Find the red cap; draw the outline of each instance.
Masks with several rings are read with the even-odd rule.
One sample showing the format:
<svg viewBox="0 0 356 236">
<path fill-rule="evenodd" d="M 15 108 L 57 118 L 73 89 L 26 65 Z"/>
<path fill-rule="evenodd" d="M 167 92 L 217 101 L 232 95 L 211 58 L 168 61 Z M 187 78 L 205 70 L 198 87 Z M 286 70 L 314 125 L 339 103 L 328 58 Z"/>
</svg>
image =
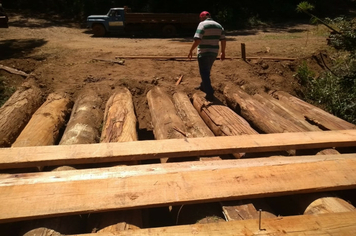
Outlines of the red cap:
<svg viewBox="0 0 356 236">
<path fill-rule="evenodd" d="M 200 13 L 200 14 L 201 19 L 203 17 L 210 16 L 210 13 L 208 11 L 204 11 Z"/>
</svg>

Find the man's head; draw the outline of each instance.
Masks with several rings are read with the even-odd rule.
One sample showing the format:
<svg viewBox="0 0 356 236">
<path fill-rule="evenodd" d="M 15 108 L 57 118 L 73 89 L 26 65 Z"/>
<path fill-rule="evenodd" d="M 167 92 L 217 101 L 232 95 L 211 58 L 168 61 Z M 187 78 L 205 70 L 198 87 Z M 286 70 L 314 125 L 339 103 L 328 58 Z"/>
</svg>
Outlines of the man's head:
<svg viewBox="0 0 356 236">
<path fill-rule="evenodd" d="M 208 11 L 204 11 L 200 13 L 200 20 L 202 21 L 208 18 L 211 18 L 210 13 Z"/>
</svg>

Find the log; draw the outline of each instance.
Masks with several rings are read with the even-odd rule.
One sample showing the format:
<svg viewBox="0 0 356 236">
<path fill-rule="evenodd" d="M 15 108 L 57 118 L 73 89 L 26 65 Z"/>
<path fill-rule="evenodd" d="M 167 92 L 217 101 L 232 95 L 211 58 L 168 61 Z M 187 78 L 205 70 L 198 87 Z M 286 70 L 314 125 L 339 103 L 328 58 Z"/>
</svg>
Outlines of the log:
<svg viewBox="0 0 356 236">
<path fill-rule="evenodd" d="M 291 236 L 300 235 L 329 235 L 338 236 L 353 235 L 356 230 L 356 212 L 348 212 L 346 213 L 336 213 L 317 215 L 319 216 L 311 215 L 291 216 L 274 218 L 272 219 L 263 219 L 261 223 L 261 229 L 259 229 L 259 220 L 251 220 L 224 222 L 206 224 L 174 226 L 154 228 L 144 229 L 132 231 L 123 231 L 119 234 L 115 236 L 137 236 L 141 235 L 154 236 L 158 235 L 162 236 L 179 235 L 195 236 L 196 235 L 214 235 L 235 236 L 258 235 L 264 235 L 268 236 L 279 235 Z M 102 234 L 87 234 L 75 235 L 78 236 L 109 236 L 106 234 Z"/>
<path fill-rule="evenodd" d="M 100 130 L 103 118 L 103 113 L 100 107 L 102 103 L 102 99 L 92 90 L 88 90 L 80 93 L 75 102 L 70 118 L 63 135 L 59 144 L 62 145 L 85 144 L 95 143 L 99 142 L 100 136 Z"/>
<path fill-rule="evenodd" d="M 188 137 L 188 135 L 183 122 L 177 114 L 177 112 L 171 99 L 160 87 L 155 87 L 147 93 L 147 98 L 150 111 L 152 119 L 153 131 L 156 140 L 171 139 L 180 139 Z M 168 162 L 168 158 L 160 158 L 162 163 Z"/>
<path fill-rule="evenodd" d="M 113 94 L 109 99 L 106 104 L 103 129 L 101 136 L 101 143 L 114 142 L 121 142 L 134 141 L 138 140 L 136 125 L 137 122 L 135 114 L 132 100 L 132 96 L 129 90 L 125 88 L 123 88 Z"/>
<path fill-rule="evenodd" d="M 61 129 L 65 124 L 67 116 L 69 115 L 70 109 L 72 105 L 71 101 L 63 95 L 53 93 L 49 95 L 46 101 L 34 114 L 26 126 L 11 147 L 41 146 L 50 145 L 54 145 L 59 137 L 59 133 Z"/>
<path fill-rule="evenodd" d="M 190 137 L 214 137 L 214 133 L 210 130 L 202 119 L 197 111 L 193 106 L 190 100 L 186 94 L 181 92 L 178 92 L 173 95 L 173 99 L 174 105 L 180 118 L 181 118 L 185 126 L 187 132 L 187 136 Z"/>
<path fill-rule="evenodd" d="M 292 122 L 298 126 L 305 129 L 305 131 L 322 131 L 317 126 L 313 125 L 306 121 L 304 116 L 300 113 L 280 100 L 275 99 L 267 94 L 263 93 L 264 94 L 255 94 L 254 93 L 253 98 L 257 99 L 260 103 L 267 107 L 271 109 L 276 113 L 286 119 Z"/>
<path fill-rule="evenodd" d="M 350 123 L 331 114 L 319 108 L 307 103 L 304 101 L 285 92 L 281 91 L 273 91 L 270 95 L 277 99 L 282 101 L 287 104 L 291 107 L 299 112 L 311 123 L 315 124 L 323 130 L 334 130 L 351 129 L 355 129 L 356 127 L 355 125 Z"/>
<path fill-rule="evenodd" d="M 31 167 L 42 165 L 48 166 L 81 164 L 92 163 L 101 163 L 117 161 L 133 161 L 157 159 L 164 157 L 174 158 L 198 156 L 207 156 L 229 154 L 239 152 L 270 152 L 294 149 L 309 149 L 337 147 L 356 147 L 356 130 L 351 130 L 329 131 L 293 133 L 283 133 L 231 136 L 195 138 L 161 140 L 155 141 L 154 140 L 134 142 L 72 145 L 56 146 L 29 147 L 13 148 L 0 148 L 0 169 L 20 168 Z"/>
<path fill-rule="evenodd" d="M 229 108 L 223 105 L 210 104 L 197 93 L 193 94 L 193 104 L 195 108 L 208 126 L 213 132 L 217 136 L 233 136 L 247 134 L 259 134 L 253 129 L 252 129 L 248 122 L 238 115 L 233 111 Z"/>
<path fill-rule="evenodd" d="M 266 106 L 263 105 L 255 99 L 237 87 L 226 86 L 224 90 L 224 95 L 227 100 L 228 105 L 239 114 L 243 117 L 251 124 L 255 127 L 262 132 L 267 133 L 272 133 L 295 132 L 302 132 L 306 129 L 301 128 L 290 121 L 282 117 Z"/>
<path fill-rule="evenodd" d="M 214 166 L 207 170 L 183 170 L 178 172 L 173 169 L 182 163 L 157 164 L 150 166 L 148 173 L 143 170 L 147 168 L 144 164 L 135 176 L 129 176 L 131 168 L 126 166 L 117 168 L 116 175 L 121 174 L 121 178 L 106 175 L 102 171 L 97 175 L 86 175 L 87 179 L 81 180 L 82 172 L 76 173 L 72 180 L 63 177 L 72 171 L 56 172 L 56 178 L 41 178 L 41 173 L 33 173 L 25 175 L 0 175 L 0 223 L 44 217 L 105 211 L 145 208 L 153 206 L 165 206 L 181 204 L 187 204 L 256 198 L 326 191 L 336 191 L 356 188 L 356 161 L 355 154 L 348 155 L 316 156 L 325 159 L 324 161 L 310 162 L 304 157 L 305 163 L 294 163 L 283 165 L 279 163 L 266 166 L 255 166 L 243 167 L 249 160 L 239 159 L 235 160 L 235 167 L 221 168 Z M 174 172 L 163 174 L 152 173 L 155 168 L 165 168 L 166 165 L 171 165 Z M 199 166 L 202 162 L 194 162 L 194 166 Z M 282 160 L 286 157 L 279 157 L 278 160 Z M 23 184 L 24 180 L 28 184 Z"/>
<path fill-rule="evenodd" d="M 42 91 L 37 87 L 26 82 L 14 93 L 0 109 L 0 147 L 9 147 L 16 139 L 28 122 L 35 111 L 39 108 L 43 101 Z"/>
<path fill-rule="evenodd" d="M 106 104 L 104 119 L 104 123 L 101 138 L 101 143 L 114 142 L 120 142 L 137 141 L 138 139 L 136 127 L 137 120 L 136 119 L 131 92 L 126 88 L 119 88 L 109 99 Z M 90 215 L 88 225 L 89 231 L 115 233 L 124 230 L 138 229 L 143 227 L 142 216 L 142 210 L 137 210 L 119 211 L 100 213 L 94 215 Z M 138 164 L 137 160 L 132 162 L 120 163 L 121 164 Z"/>
</svg>

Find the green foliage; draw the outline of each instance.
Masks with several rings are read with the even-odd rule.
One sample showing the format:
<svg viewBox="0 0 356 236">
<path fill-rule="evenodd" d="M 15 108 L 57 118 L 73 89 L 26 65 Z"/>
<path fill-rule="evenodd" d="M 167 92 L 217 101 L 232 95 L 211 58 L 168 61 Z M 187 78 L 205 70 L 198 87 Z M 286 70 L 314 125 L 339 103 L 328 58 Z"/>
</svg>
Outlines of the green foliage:
<svg viewBox="0 0 356 236">
<path fill-rule="evenodd" d="M 356 21 L 355 19 L 351 20 L 347 20 L 347 18 L 343 17 L 337 17 L 339 18 L 331 19 L 327 18 L 326 21 L 337 26 L 340 30 L 340 34 L 333 34 L 335 33 L 330 34 L 329 38 L 328 39 L 328 43 L 332 46 L 337 49 L 340 49 L 351 52 L 351 55 L 355 56 L 356 50 Z"/>
<path fill-rule="evenodd" d="M 5 79 L 5 77 L 1 76 L 0 77 L 0 107 L 4 104 L 15 91 L 15 88 L 8 85 Z"/>
<path fill-rule="evenodd" d="M 314 6 L 309 3 L 305 1 L 300 3 L 297 6 L 296 11 L 299 12 L 308 12 L 313 10 L 314 8 Z"/>
<path fill-rule="evenodd" d="M 316 78 L 314 77 L 314 73 L 310 70 L 305 62 L 298 68 L 296 76 L 305 87 L 304 95 L 306 100 L 312 101 L 323 107 L 331 113 L 339 117 L 352 123 L 356 124 L 356 59 L 349 56 L 347 60 L 343 59 L 333 67 L 332 72 L 328 71 Z"/>
</svg>

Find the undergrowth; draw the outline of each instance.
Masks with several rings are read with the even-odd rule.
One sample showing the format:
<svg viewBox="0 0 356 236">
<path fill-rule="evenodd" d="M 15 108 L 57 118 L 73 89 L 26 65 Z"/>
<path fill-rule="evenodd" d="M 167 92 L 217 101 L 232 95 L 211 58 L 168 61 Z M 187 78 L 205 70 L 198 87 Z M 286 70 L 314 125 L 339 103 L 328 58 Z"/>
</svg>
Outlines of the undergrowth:
<svg viewBox="0 0 356 236">
<path fill-rule="evenodd" d="M 298 68 L 296 76 L 304 87 L 304 98 L 318 104 L 323 107 L 329 112 L 337 116 L 354 124 L 356 124 L 356 28 L 354 23 L 343 18 L 339 18 L 332 23 L 336 24 L 340 30 L 340 34 L 331 34 L 328 40 L 330 45 L 339 50 L 333 57 L 334 58 L 332 67 L 328 70 L 316 77 L 314 72 L 308 68 L 308 64 L 304 61 Z"/>
<path fill-rule="evenodd" d="M 5 77 L 1 76 L 0 77 L 0 107 L 3 106 L 3 105 L 15 91 L 15 88 L 9 85 L 6 81 Z"/>
</svg>

